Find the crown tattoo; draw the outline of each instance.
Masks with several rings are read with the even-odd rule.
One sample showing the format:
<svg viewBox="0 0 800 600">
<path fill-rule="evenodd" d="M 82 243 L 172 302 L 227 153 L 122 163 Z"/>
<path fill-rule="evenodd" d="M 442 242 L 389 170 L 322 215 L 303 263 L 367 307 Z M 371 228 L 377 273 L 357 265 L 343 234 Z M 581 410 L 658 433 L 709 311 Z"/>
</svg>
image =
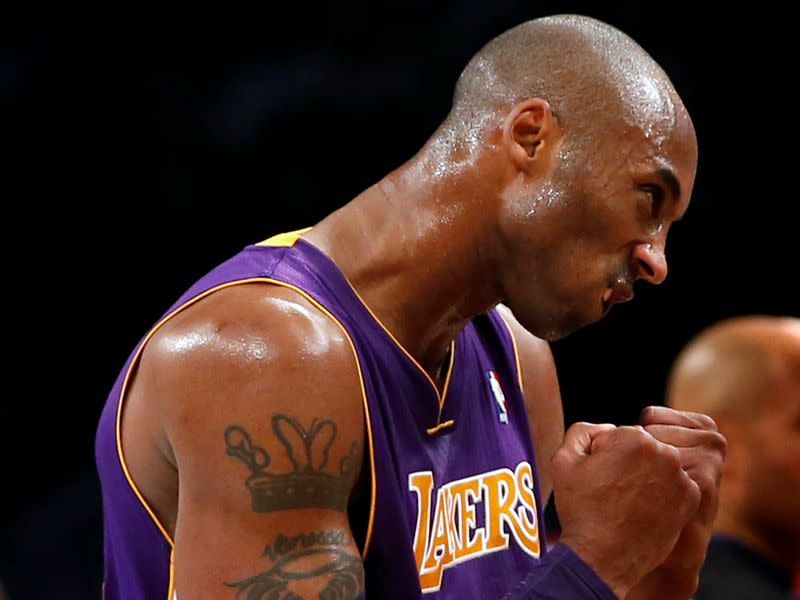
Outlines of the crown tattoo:
<svg viewBox="0 0 800 600">
<path fill-rule="evenodd" d="M 355 474 L 355 462 L 359 443 L 353 442 L 349 452 L 339 462 L 338 474 L 325 469 L 329 459 L 329 452 L 338 432 L 335 422 L 329 420 L 315 418 L 307 430 L 297 420 L 282 414 L 275 414 L 272 419 L 272 430 L 281 443 L 293 467 L 293 471 L 286 473 L 275 473 L 264 470 L 270 465 L 270 456 L 263 448 L 255 444 L 247 431 L 239 425 L 229 425 L 224 434 L 227 454 L 238 459 L 248 467 L 251 473 L 245 483 L 252 496 L 251 508 L 256 512 L 268 512 L 277 510 L 314 507 L 341 510 L 347 505 L 349 487 Z"/>
</svg>

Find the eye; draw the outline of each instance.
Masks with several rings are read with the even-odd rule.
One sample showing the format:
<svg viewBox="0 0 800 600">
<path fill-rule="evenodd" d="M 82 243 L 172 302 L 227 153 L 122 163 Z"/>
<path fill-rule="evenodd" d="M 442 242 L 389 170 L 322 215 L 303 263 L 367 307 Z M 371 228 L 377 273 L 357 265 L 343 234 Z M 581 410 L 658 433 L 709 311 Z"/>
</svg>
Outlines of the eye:
<svg viewBox="0 0 800 600">
<path fill-rule="evenodd" d="M 656 219 L 660 217 L 662 207 L 664 200 L 664 191 L 660 186 L 654 185 L 644 185 L 640 188 L 649 196 L 651 205 L 652 217 Z"/>
</svg>

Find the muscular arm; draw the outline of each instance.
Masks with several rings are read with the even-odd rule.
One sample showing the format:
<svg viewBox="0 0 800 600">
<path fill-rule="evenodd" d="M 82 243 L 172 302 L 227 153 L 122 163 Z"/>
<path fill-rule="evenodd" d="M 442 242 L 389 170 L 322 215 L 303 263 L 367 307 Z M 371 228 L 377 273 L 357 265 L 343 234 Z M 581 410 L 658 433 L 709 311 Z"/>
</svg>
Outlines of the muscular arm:
<svg viewBox="0 0 800 600">
<path fill-rule="evenodd" d="M 551 460 L 564 438 L 564 422 L 562 402 L 555 364 L 551 350 L 547 342 L 535 336 L 521 326 L 508 308 L 500 304 L 498 309 L 514 335 L 518 350 L 523 390 L 530 427 L 534 440 L 542 501 L 546 503 L 552 492 L 552 477 L 550 471 Z"/>
<path fill-rule="evenodd" d="M 360 379 L 354 352 L 340 327 L 293 291 L 259 285 L 245 285 L 218 292 L 183 314 L 151 340 L 140 367 L 147 372 L 136 394 L 145 396 L 160 416 L 168 459 L 177 468 L 178 501 L 174 524 L 174 557 L 176 589 L 181 600 L 247 598 L 252 600 L 325 598 L 351 600 L 364 590 L 364 570 L 345 512 L 362 461 L 364 425 Z"/>
</svg>

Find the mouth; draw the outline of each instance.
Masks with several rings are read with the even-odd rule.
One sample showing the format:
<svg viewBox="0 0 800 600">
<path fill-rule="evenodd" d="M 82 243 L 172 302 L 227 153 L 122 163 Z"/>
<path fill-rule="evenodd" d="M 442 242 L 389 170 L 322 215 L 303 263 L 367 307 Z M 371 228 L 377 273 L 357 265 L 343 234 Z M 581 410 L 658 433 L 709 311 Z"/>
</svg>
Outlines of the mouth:
<svg viewBox="0 0 800 600">
<path fill-rule="evenodd" d="M 610 287 L 605 290 L 602 297 L 603 314 L 606 315 L 613 305 L 630 301 L 634 296 L 633 285 L 623 280 L 618 280 Z"/>
</svg>

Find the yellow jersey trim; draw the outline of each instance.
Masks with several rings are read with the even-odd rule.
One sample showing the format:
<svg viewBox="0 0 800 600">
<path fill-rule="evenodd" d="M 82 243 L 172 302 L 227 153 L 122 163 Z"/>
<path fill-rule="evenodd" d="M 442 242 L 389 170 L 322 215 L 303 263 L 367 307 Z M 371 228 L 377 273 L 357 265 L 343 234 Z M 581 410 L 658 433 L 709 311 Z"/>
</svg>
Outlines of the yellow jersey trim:
<svg viewBox="0 0 800 600">
<path fill-rule="evenodd" d="M 443 408 L 449 387 L 453 371 L 456 349 L 455 339 L 450 344 L 450 354 L 448 368 L 445 381 L 443 387 L 443 389 L 439 403 L 440 415 Z"/>
<path fill-rule="evenodd" d="M 292 247 L 303 234 L 311 230 L 311 226 L 306 228 L 294 231 L 281 233 L 271 237 L 257 244 L 258 246 L 281 247 Z"/>
<path fill-rule="evenodd" d="M 445 401 L 450 379 L 452 374 L 453 360 L 455 353 L 455 342 L 451 342 L 451 359 L 449 364 L 448 371 L 441 395 L 435 383 L 428 373 L 398 340 L 376 315 L 368 304 L 363 299 L 349 280 L 343 276 L 352 291 L 377 324 L 380 326 L 390 339 L 422 374 L 429 383 L 435 394 L 440 413 Z"/>
<path fill-rule="evenodd" d="M 453 371 L 456 349 L 455 340 L 452 340 L 450 348 L 450 355 L 448 369 L 445 381 L 443 387 L 442 395 L 439 399 L 439 407 L 436 426 L 426 429 L 426 431 L 429 435 L 433 435 L 442 429 L 454 425 L 454 420 L 449 420 L 443 423 L 441 421 L 441 417 L 443 410 Z"/>
<path fill-rule="evenodd" d="M 445 382 L 441 395 L 436 384 L 427 372 L 396 338 L 377 316 L 356 290 L 346 276 L 342 273 L 343 278 L 359 301 L 363 305 L 374 320 L 384 331 L 395 345 L 400 349 L 429 382 L 435 393 L 439 410 L 438 422 L 443 408 L 452 373 L 455 351 L 455 341 L 451 345 L 451 354 Z M 313 228 L 308 227 L 300 230 L 278 234 L 257 244 L 261 246 L 293 246 L 302 235 Z"/>
<path fill-rule="evenodd" d="M 175 580 L 174 557 L 174 547 L 170 554 L 170 561 L 168 593 L 167 600 L 177 600 L 175 589 Z"/>
<path fill-rule="evenodd" d="M 518 383 L 520 390 L 524 396 L 524 390 L 521 365 L 517 342 L 511 327 L 506 319 L 502 314 L 501 310 L 496 310 L 497 313 L 507 330 L 511 339 L 512 345 L 514 352 Z"/>
<path fill-rule="evenodd" d="M 194 297 L 178 307 L 163 318 L 152 328 L 140 345 L 127 370 L 119 396 L 116 419 L 116 440 L 118 456 L 122 470 L 131 489 L 154 523 L 174 552 L 174 542 L 148 503 L 144 498 L 129 471 L 122 448 L 121 429 L 122 408 L 133 371 L 137 364 L 146 345 L 159 329 L 176 315 L 200 300 L 221 289 L 251 283 L 268 283 L 291 289 L 298 293 L 332 320 L 340 329 L 347 339 L 356 360 L 362 396 L 362 403 L 364 408 L 370 457 L 371 479 L 371 489 L 370 512 L 362 559 L 366 557 L 373 533 L 377 490 L 373 436 L 369 410 L 361 363 L 353 341 L 343 324 L 323 306 L 306 292 L 294 285 L 271 278 L 257 277 L 228 282 L 214 287 Z M 171 553 L 170 562 L 170 586 L 174 591 L 174 569 Z"/>
<path fill-rule="evenodd" d="M 426 429 L 426 431 L 429 435 L 433 435 L 439 432 L 441 430 L 453 426 L 455 421 L 452 419 L 441 423 L 433 427 Z"/>
</svg>

